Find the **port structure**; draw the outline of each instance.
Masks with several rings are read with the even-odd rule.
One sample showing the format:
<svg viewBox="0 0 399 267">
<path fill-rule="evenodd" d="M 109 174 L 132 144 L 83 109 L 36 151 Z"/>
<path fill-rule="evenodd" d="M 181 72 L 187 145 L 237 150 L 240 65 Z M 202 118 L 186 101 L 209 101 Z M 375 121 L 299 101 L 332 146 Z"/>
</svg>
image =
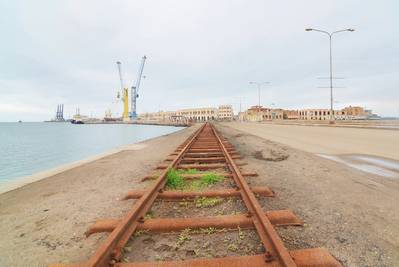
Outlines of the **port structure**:
<svg viewBox="0 0 399 267">
<path fill-rule="evenodd" d="M 129 119 L 129 107 L 128 88 L 125 88 L 122 73 L 122 69 L 121 64 L 123 64 L 119 61 L 117 61 L 118 70 L 119 74 L 121 90 L 120 94 L 119 91 L 117 97 L 117 98 L 121 98 L 121 99 L 123 103 L 123 107 L 122 120 L 124 121 L 128 121 Z"/>
<path fill-rule="evenodd" d="M 164 267 L 180 267 L 187 266 L 204 267 L 208 266 L 231 267 L 245 266 L 260 267 L 298 266 L 303 267 L 338 267 L 342 265 L 324 248 L 316 248 L 293 250 L 288 250 L 274 227 L 300 226 L 304 223 L 290 210 L 275 210 L 264 211 L 256 197 L 275 197 L 275 192 L 266 186 L 250 186 L 246 181 L 246 177 L 257 177 L 256 172 L 242 171 L 243 162 L 238 162 L 242 157 L 232 144 L 220 134 L 212 124 L 206 123 L 201 126 L 166 159 L 163 164 L 158 166 L 156 170 L 160 171 L 157 176 L 151 175 L 142 179 L 155 179 L 147 190 L 136 190 L 128 192 L 122 200 L 137 199 L 131 209 L 123 217 L 99 220 L 89 227 L 85 234 L 88 237 L 95 233 L 108 232 L 108 236 L 88 260 L 77 264 L 56 264 L 51 266 L 92 266 L 137 267 L 151 266 Z M 236 256 L 229 256 L 218 258 L 202 258 L 180 261 L 127 262 L 124 254 L 133 249 L 139 250 L 141 247 L 125 248 L 136 231 L 144 231 L 158 233 L 164 233 L 182 230 L 187 229 L 228 229 L 232 231 L 244 228 L 255 229 L 265 251 L 254 255 Z M 146 215 L 150 210 L 155 201 L 190 201 L 200 197 L 241 198 L 247 209 L 247 213 L 228 215 L 213 216 L 146 218 Z M 211 170 L 228 179 L 226 184 L 231 186 L 221 189 L 205 189 L 205 191 L 190 191 L 171 190 L 167 187 L 168 173 L 173 170 L 189 170 L 194 169 L 200 171 L 193 174 L 189 173 L 185 174 L 184 179 L 198 179 Z"/>
<path fill-rule="evenodd" d="M 145 63 L 147 57 L 144 55 L 142 58 L 139 68 L 137 76 L 137 78 L 135 86 L 132 86 L 131 89 L 131 104 L 130 119 L 134 120 L 135 119 L 137 118 L 137 99 L 139 96 L 139 89 L 142 77 L 142 75 Z"/>
<path fill-rule="evenodd" d="M 55 117 L 55 121 L 61 122 L 65 121 L 63 114 L 64 112 L 64 104 L 59 104 L 61 105 L 57 105 L 56 115 Z"/>
<path fill-rule="evenodd" d="M 130 112 L 129 111 L 129 92 L 127 87 L 125 87 L 122 72 L 122 63 L 119 61 L 117 61 L 118 71 L 119 72 L 120 84 L 121 87 L 117 97 L 121 99 L 123 103 L 123 107 L 122 120 L 127 121 L 133 120 L 137 118 L 137 99 L 139 96 L 139 89 L 142 77 L 142 75 L 146 59 L 146 56 L 143 56 L 139 68 L 137 78 L 135 85 L 131 87 L 131 91 L 130 96 L 131 101 Z"/>
</svg>

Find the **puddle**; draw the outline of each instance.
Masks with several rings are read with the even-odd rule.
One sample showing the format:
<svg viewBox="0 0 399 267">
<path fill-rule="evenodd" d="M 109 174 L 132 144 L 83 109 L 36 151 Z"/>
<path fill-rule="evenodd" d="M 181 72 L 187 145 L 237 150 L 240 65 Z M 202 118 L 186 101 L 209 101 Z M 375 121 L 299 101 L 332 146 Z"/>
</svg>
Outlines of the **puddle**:
<svg viewBox="0 0 399 267">
<path fill-rule="evenodd" d="M 386 177 L 391 178 L 399 178 L 399 162 L 375 156 L 357 155 L 337 155 L 316 154 L 321 157 L 339 162 L 356 169 L 369 173 Z"/>
</svg>

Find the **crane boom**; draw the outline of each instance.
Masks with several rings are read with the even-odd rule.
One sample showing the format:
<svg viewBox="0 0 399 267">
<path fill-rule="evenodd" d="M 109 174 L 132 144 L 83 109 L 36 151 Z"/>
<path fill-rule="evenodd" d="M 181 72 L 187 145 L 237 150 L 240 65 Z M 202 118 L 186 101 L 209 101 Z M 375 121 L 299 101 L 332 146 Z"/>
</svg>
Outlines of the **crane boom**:
<svg viewBox="0 0 399 267">
<path fill-rule="evenodd" d="M 119 74 L 120 81 L 121 87 L 121 91 L 123 91 L 124 87 L 122 75 L 121 66 L 121 62 L 119 61 L 115 62 L 117 63 Z"/>
<path fill-rule="evenodd" d="M 117 60 L 117 64 L 119 73 L 120 82 L 121 86 L 121 90 L 123 105 L 123 111 L 122 118 L 123 120 L 127 120 L 129 119 L 128 108 L 128 88 L 124 88 L 123 78 L 122 77 L 121 62 Z M 118 94 L 118 99 L 119 97 L 119 92 Z"/>
<path fill-rule="evenodd" d="M 135 86 L 132 86 L 131 91 L 131 108 L 130 117 L 131 119 L 135 119 L 137 117 L 136 108 L 137 98 L 139 97 L 138 93 L 141 81 L 143 71 L 145 63 L 147 57 L 144 55 L 142 58 L 138 72 L 137 78 Z"/>
</svg>

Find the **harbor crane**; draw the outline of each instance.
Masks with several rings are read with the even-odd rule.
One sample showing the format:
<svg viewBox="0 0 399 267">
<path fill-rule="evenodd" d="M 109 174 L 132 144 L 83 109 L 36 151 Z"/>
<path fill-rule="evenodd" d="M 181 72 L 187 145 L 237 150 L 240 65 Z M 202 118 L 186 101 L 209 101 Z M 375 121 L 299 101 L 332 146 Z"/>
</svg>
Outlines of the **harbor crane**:
<svg viewBox="0 0 399 267">
<path fill-rule="evenodd" d="M 137 113 L 136 109 L 137 103 L 137 99 L 139 96 L 139 89 L 143 71 L 146 59 L 146 58 L 145 54 L 142 58 L 139 68 L 136 82 L 135 86 L 132 86 L 131 89 L 131 106 L 130 119 L 136 119 L 137 117 Z"/>
<path fill-rule="evenodd" d="M 122 74 L 121 66 L 121 62 L 117 60 L 117 64 L 119 73 L 120 82 L 121 86 L 121 92 L 118 92 L 117 98 L 121 98 L 121 99 L 123 103 L 123 110 L 122 119 L 125 121 L 129 120 L 128 101 L 128 88 L 125 88 L 124 85 Z M 122 93 L 122 97 L 121 95 Z"/>
</svg>

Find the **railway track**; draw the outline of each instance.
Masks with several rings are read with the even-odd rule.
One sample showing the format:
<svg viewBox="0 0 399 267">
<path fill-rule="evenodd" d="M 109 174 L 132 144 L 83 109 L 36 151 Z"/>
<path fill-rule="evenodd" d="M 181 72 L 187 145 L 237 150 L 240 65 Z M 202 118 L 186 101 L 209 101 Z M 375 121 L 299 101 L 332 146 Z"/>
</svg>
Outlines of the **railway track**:
<svg viewBox="0 0 399 267">
<path fill-rule="evenodd" d="M 108 236 L 86 262 L 74 264 L 56 264 L 52 266 L 100 266 L 133 267 L 156 266 L 162 267 L 177 266 L 274 266 L 342 266 L 324 248 L 317 248 L 289 251 L 284 245 L 275 228 L 281 226 L 298 226 L 303 224 L 290 210 L 264 211 L 255 197 L 273 197 L 274 193 L 269 187 L 250 187 L 244 177 L 257 176 L 254 172 L 243 171 L 240 167 L 243 163 L 239 161 L 241 157 L 231 144 L 218 133 L 212 124 L 207 123 L 202 126 L 170 155 L 162 165 L 158 166 L 155 173 L 143 179 L 153 179 L 152 183 L 147 190 L 128 191 L 125 200 L 136 199 L 134 205 L 123 218 L 99 220 L 88 228 L 86 236 L 102 232 L 109 232 Z M 190 259 L 179 260 L 175 257 L 150 261 L 137 260 L 141 247 L 134 243 L 134 238 L 141 233 L 151 233 L 155 234 L 170 233 L 178 235 L 177 246 L 192 239 L 189 235 L 198 235 L 197 242 L 205 248 L 207 235 L 216 234 L 215 243 L 222 240 L 231 253 L 220 255 L 201 254 L 194 249 Z M 162 214 L 162 207 L 177 202 L 187 206 L 186 213 L 175 217 L 156 217 L 148 216 L 154 208 Z M 206 200 L 229 201 L 230 205 L 241 202 L 239 211 L 223 215 L 224 209 L 218 210 L 217 216 L 207 216 L 207 212 L 215 211 Z M 239 235 L 238 242 L 239 246 L 233 244 L 234 240 L 229 237 L 223 239 L 223 236 L 231 236 L 232 232 Z M 259 242 L 257 249 L 246 247 L 247 243 Z M 251 233 L 242 234 L 244 231 L 254 231 Z M 243 241 L 246 234 L 248 241 Z M 178 251 L 178 246 L 173 251 Z M 193 206 L 193 202 L 198 204 Z"/>
</svg>

